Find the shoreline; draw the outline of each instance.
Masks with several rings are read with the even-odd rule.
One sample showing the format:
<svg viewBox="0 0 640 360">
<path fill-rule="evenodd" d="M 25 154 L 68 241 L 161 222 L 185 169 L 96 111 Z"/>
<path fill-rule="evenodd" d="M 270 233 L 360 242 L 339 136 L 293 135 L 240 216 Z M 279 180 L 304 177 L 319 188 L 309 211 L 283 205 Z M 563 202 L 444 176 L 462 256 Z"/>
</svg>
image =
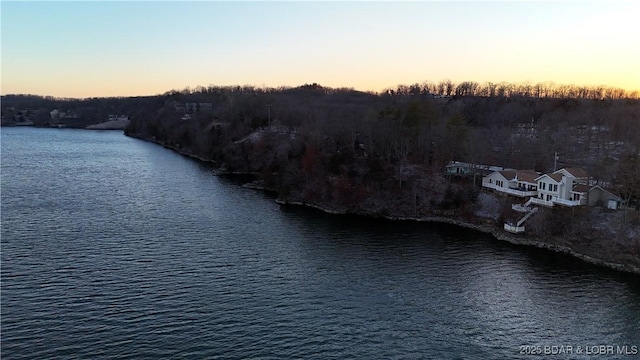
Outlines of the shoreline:
<svg viewBox="0 0 640 360">
<path fill-rule="evenodd" d="M 565 254 L 591 264 L 630 274 L 640 275 L 640 268 L 630 265 L 620 264 L 606 261 L 589 256 L 575 251 L 571 248 L 566 246 L 550 244 L 546 242 L 528 239 L 507 234 L 492 226 L 476 224 L 457 219 L 440 216 L 434 216 L 418 218 L 412 217 L 374 216 L 367 214 L 352 213 L 347 211 L 338 211 L 324 208 L 320 205 L 294 201 L 288 201 L 280 199 L 276 199 L 277 204 L 290 206 L 296 206 L 315 209 L 328 214 L 337 215 L 352 215 L 361 216 L 369 218 L 380 218 L 392 221 L 404 221 L 427 222 L 447 224 L 473 230 L 490 235 L 499 241 L 504 241 L 517 246 L 526 246 L 544 249 L 557 253 Z"/>
<path fill-rule="evenodd" d="M 274 199 L 278 205 L 293 206 L 314 209 L 332 215 L 355 215 L 373 219 L 378 218 L 394 221 L 404 221 L 429 222 L 447 224 L 473 230 L 490 235 L 499 241 L 504 241 L 517 246 L 526 246 L 549 250 L 553 252 L 567 255 L 590 264 L 629 274 L 640 275 L 640 268 L 629 264 L 621 264 L 603 260 L 578 252 L 567 246 L 552 244 L 539 240 L 531 239 L 510 235 L 500 229 L 493 226 L 472 223 L 459 219 L 443 216 L 407 217 L 351 212 L 347 210 L 335 210 L 316 204 L 278 198 Z M 216 161 L 204 159 L 191 153 L 187 153 L 176 147 L 164 144 L 154 139 L 149 139 L 125 133 L 126 136 L 154 143 L 188 157 L 208 164 L 217 165 Z M 241 185 L 246 188 L 278 194 L 276 190 L 264 187 L 254 181 Z M 249 173 L 229 172 L 219 169 L 213 172 L 215 176 L 234 176 L 241 175 L 256 176 L 256 173 Z"/>
<path fill-rule="evenodd" d="M 217 162 L 213 160 L 208 160 L 191 153 L 187 153 L 183 151 L 179 148 L 164 143 L 155 139 L 144 137 L 139 136 L 135 134 L 128 134 L 124 131 L 124 136 L 125 136 L 145 141 L 153 143 L 174 151 L 179 154 L 205 163 L 212 164 L 217 164 Z"/>
</svg>

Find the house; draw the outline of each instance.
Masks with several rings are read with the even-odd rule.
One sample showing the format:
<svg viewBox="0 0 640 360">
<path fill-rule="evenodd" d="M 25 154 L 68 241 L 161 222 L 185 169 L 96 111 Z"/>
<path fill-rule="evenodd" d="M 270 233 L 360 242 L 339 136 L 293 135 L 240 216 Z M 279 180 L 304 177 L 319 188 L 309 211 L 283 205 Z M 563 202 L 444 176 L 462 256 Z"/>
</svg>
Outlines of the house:
<svg viewBox="0 0 640 360">
<path fill-rule="evenodd" d="M 537 195 L 537 182 L 534 180 L 540 175 L 532 170 L 503 170 L 501 171 L 495 171 L 484 177 L 483 176 L 482 186 L 488 188 L 504 193 L 520 197 L 531 197 Z"/>
<path fill-rule="evenodd" d="M 495 171 L 484 177 L 482 181 L 482 186 L 488 188 L 493 189 L 497 191 L 503 192 L 507 192 L 506 189 L 508 189 L 509 182 L 515 177 L 515 170 L 504 170 L 502 171 Z"/>
<path fill-rule="evenodd" d="M 535 179 L 538 184 L 538 195 L 532 199 L 532 203 L 545 206 L 551 207 L 555 204 L 570 206 L 575 206 L 586 205 L 586 194 L 589 190 L 588 183 L 588 175 L 583 169 L 575 168 L 564 168 L 549 174 L 544 174 Z"/>
<path fill-rule="evenodd" d="M 58 110 L 59 109 L 55 109 L 50 112 L 50 118 L 53 119 L 58 119 L 63 117 L 66 115 L 65 113 Z"/>
<path fill-rule="evenodd" d="M 510 170 L 496 171 L 484 177 L 483 178 L 482 186 L 503 193 L 519 197 L 530 198 L 531 202 L 535 204 L 551 207 L 555 204 L 570 206 L 574 206 L 587 205 L 586 200 L 586 195 L 590 188 L 588 184 L 589 175 L 582 169 L 576 168 L 564 168 L 549 174 L 539 174 L 532 170 Z"/>
<path fill-rule="evenodd" d="M 564 193 L 565 187 L 563 183 L 563 174 L 544 174 L 536 179 L 538 186 L 538 192 L 535 198 L 534 202 L 537 204 L 550 207 L 553 206 L 552 199 L 557 198 L 560 193 Z"/>
<path fill-rule="evenodd" d="M 531 170 L 509 170 L 495 171 L 483 178 L 482 186 L 495 191 L 528 199 L 525 203 L 512 205 L 513 210 L 525 214 L 516 222 L 508 222 L 503 225 L 505 230 L 514 233 L 521 233 L 525 231 L 524 223 L 539 209 L 533 205 L 539 205 L 550 207 L 561 205 L 570 207 L 587 205 L 592 206 L 606 206 L 610 209 L 616 209 L 620 206 L 622 199 L 599 186 L 590 186 L 589 181 L 589 175 L 581 168 L 564 168 L 549 174 L 539 174 Z"/>
<path fill-rule="evenodd" d="M 447 164 L 445 168 L 447 174 L 464 175 L 471 174 L 472 170 L 470 164 L 466 163 L 456 162 L 458 161 L 453 161 L 448 164 Z"/>
<path fill-rule="evenodd" d="M 57 109 L 54 109 L 49 113 L 52 120 L 65 119 L 77 119 L 79 118 L 79 114 L 77 112 L 73 111 L 63 112 Z"/>
<path fill-rule="evenodd" d="M 109 114 L 108 116 L 108 120 L 106 121 L 125 121 L 129 120 L 127 115 L 121 115 Z"/>
<path fill-rule="evenodd" d="M 445 168 L 446 174 L 451 175 L 457 175 L 462 176 L 467 175 L 480 174 L 484 176 L 489 174 L 494 171 L 511 170 L 515 169 L 506 169 L 502 167 L 478 164 L 469 163 L 456 161 L 450 161 Z"/>
</svg>

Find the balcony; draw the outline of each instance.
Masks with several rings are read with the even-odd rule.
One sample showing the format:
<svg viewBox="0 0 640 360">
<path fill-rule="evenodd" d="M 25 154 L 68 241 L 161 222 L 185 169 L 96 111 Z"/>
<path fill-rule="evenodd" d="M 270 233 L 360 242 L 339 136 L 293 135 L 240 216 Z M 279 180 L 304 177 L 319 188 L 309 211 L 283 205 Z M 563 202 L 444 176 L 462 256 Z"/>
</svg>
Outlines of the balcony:
<svg viewBox="0 0 640 360">
<path fill-rule="evenodd" d="M 534 197 L 530 199 L 531 203 L 548 207 L 553 207 L 554 204 L 566 206 L 571 207 L 577 206 L 586 205 L 586 198 L 578 200 L 568 200 L 560 198 L 554 195 L 549 201 L 541 199 Z"/>
<path fill-rule="evenodd" d="M 527 197 L 537 196 L 537 191 L 530 191 L 514 188 L 500 187 L 494 184 L 486 183 L 486 182 L 481 186 L 488 188 L 493 189 L 497 191 L 524 198 Z"/>
<path fill-rule="evenodd" d="M 532 204 L 535 204 L 548 207 L 553 207 L 553 201 L 547 201 L 539 198 L 533 197 L 530 200 Z"/>
<path fill-rule="evenodd" d="M 496 190 L 500 191 L 505 192 L 505 193 L 516 196 L 521 197 L 530 197 L 538 195 L 537 191 L 528 191 L 519 189 L 511 188 L 501 188 Z"/>
<path fill-rule="evenodd" d="M 586 203 L 586 199 L 587 198 L 576 201 L 574 200 L 569 200 L 563 199 L 556 197 L 554 197 L 551 201 L 557 204 L 571 207 L 576 206 L 585 205 Z M 584 200 L 585 200 L 585 201 L 581 201 Z"/>
</svg>

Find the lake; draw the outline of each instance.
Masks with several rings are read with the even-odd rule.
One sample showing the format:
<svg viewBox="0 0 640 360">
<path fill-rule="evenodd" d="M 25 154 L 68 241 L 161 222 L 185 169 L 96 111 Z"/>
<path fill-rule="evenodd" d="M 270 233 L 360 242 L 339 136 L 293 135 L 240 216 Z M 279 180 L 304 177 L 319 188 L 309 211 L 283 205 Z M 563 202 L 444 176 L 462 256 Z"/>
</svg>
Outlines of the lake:
<svg viewBox="0 0 640 360">
<path fill-rule="evenodd" d="M 150 143 L 124 136 L 121 131 L 96 131 L 65 129 L 1 128 L 1 354 L 3 359 L 181 359 L 406 359 L 631 358 L 640 346 L 640 278 L 610 271 L 543 250 L 514 246 L 477 232 L 439 224 L 384 221 L 324 214 L 304 209 L 279 207 L 269 195 L 242 187 L 228 179 L 214 176 L 211 167 Z"/>
</svg>

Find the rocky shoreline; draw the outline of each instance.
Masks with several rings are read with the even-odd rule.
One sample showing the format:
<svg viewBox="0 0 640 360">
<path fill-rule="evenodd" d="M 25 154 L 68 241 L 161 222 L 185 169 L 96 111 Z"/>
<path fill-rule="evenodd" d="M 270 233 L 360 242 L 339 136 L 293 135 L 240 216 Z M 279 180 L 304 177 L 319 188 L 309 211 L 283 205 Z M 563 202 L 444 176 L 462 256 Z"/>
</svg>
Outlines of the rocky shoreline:
<svg viewBox="0 0 640 360">
<path fill-rule="evenodd" d="M 575 251 L 572 247 L 547 242 L 522 236 L 512 235 L 493 225 L 479 224 L 448 216 L 435 216 L 413 217 L 372 214 L 361 212 L 354 212 L 347 209 L 334 209 L 319 204 L 301 201 L 294 199 L 278 196 L 275 201 L 280 205 L 304 207 L 318 210 L 328 214 L 339 215 L 354 215 L 373 218 L 381 218 L 393 221 L 409 221 L 443 223 L 473 230 L 492 235 L 495 239 L 513 244 L 513 245 L 534 247 L 568 255 L 594 265 L 626 273 L 640 275 L 640 268 L 631 264 L 625 264 L 608 261 Z M 196 160 L 218 166 L 217 162 L 202 158 L 190 152 L 180 148 L 167 145 L 154 139 L 137 136 L 133 134 L 126 135 L 154 143 Z M 279 194 L 277 190 L 265 186 L 259 181 L 249 182 L 242 185 L 247 188 Z M 225 176 L 246 175 L 257 176 L 257 173 L 252 173 L 228 171 L 220 168 L 213 173 L 217 176 Z"/>
<path fill-rule="evenodd" d="M 411 217 L 377 216 L 376 217 L 394 221 L 406 221 L 431 222 L 448 224 L 465 228 L 492 235 L 495 238 L 500 241 L 505 241 L 514 245 L 535 247 L 552 251 L 558 253 L 566 254 L 591 264 L 604 267 L 618 271 L 640 275 L 640 268 L 634 266 L 629 264 L 620 264 L 606 261 L 589 256 L 575 251 L 569 247 L 511 235 L 492 226 L 476 224 L 457 219 L 441 216 L 423 217 L 419 218 Z M 346 214 L 370 217 L 372 215 L 346 212 L 329 209 L 316 204 L 311 204 L 302 202 L 277 199 L 276 202 L 282 205 L 288 205 L 312 208 L 329 214 L 340 215 L 346 215 Z"/>
</svg>

